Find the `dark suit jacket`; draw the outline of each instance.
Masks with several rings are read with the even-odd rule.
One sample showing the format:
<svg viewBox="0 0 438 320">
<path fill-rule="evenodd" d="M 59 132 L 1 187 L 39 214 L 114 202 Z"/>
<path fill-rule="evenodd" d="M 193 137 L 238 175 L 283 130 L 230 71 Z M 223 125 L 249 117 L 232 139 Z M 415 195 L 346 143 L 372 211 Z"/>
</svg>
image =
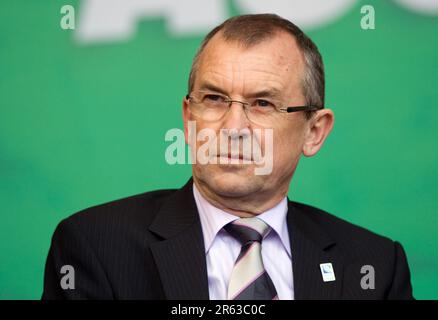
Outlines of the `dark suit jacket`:
<svg viewBox="0 0 438 320">
<path fill-rule="evenodd" d="M 86 209 L 62 221 L 54 232 L 45 270 L 43 299 L 209 299 L 206 261 L 201 224 L 192 191 L 192 179 L 180 190 L 162 190 L 149 192 Z M 342 220 L 314 207 L 289 201 L 287 219 L 291 245 L 295 299 L 413 299 L 409 270 L 405 254 L 400 244 Z M 72 265 L 75 272 L 75 289 L 61 289 L 60 282 L 63 276 L 60 272 L 63 265 Z M 366 290 L 361 287 L 361 268 L 365 265 L 373 265 L 375 273 L 375 288 Z M 320 263 L 332 263 L 337 280 L 330 282 L 323 282 L 320 267 Z"/>
</svg>

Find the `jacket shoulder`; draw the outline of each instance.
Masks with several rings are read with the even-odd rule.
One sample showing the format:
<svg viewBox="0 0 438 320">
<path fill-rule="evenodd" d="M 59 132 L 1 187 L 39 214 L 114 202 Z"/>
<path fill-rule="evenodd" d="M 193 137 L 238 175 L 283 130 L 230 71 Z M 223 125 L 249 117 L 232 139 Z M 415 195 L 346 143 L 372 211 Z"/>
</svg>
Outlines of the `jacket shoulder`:
<svg viewBox="0 0 438 320">
<path fill-rule="evenodd" d="M 291 202 L 291 206 L 295 209 L 292 214 L 304 215 L 306 219 L 319 226 L 323 230 L 342 247 L 345 249 L 350 249 L 359 253 L 358 249 L 362 255 L 364 251 L 373 251 L 374 248 L 379 248 L 379 251 L 383 251 L 390 250 L 386 252 L 394 250 L 394 241 L 387 237 L 378 234 L 370 230 L 347 221 L 323 210 L 312 206 L 296 202 Z"/>
<path fill-rule="evenodd" d="M 71 224 L 82 230 L 95 231 L 107 229 L 107 231 L 126 230 L 131 230 L 140 228 L 144 231 L 152 222 L 161 204 L 165 199 L 176 191 L 176 189 L 162 189 L 143 193 L 115 200 L 87 208 L 73 214 L 61 221 L 60 225 Z"/>
</svg>

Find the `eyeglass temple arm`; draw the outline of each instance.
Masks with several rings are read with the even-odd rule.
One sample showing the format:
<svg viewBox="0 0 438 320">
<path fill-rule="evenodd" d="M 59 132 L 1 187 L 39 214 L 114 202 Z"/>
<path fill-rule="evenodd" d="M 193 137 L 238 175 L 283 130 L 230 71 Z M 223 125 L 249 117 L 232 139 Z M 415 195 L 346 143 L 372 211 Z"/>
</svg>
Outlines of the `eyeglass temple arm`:
<svg viewBox="0 0 438 320">
<path fill-rule="evenodd" d="M 323 108 L 324 107 L 310 106 L 295 106 L 293 107 L 289 107 L 281 108 L 281 110 L 285 111 L 288 113 L 296 112 L 301 111 L 313 111 L 318 110 Z"/>
</svg>

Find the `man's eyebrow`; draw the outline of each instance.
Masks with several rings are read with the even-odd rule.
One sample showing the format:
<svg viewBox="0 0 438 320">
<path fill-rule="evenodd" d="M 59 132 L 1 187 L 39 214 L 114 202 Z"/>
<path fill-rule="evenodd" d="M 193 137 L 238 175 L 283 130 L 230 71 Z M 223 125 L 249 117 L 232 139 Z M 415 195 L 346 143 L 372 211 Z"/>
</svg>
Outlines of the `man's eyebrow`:
<svg viewBox="0 0 438 320">
<path fill-rule="evenodd" d="M 200 90 L 206 90 L 215 92 L 220 93 L 224 95 L 228 95 L 224 90 L 217 86 L 213 84 L 208 82 L 204 82 L 204 83 L 200 85 Z"/>
<path fill-rule="evenodd" d="M 247 95 L 245 95 L 249 98 L 266 97 L 273 98 L 277 98 L 281 97 L 281 95 L 282 91 L 276 88 L 272 88 L 274 87 L 270 88 L 269 88 L 258 91 L 255 91 Z"/>
</svg>

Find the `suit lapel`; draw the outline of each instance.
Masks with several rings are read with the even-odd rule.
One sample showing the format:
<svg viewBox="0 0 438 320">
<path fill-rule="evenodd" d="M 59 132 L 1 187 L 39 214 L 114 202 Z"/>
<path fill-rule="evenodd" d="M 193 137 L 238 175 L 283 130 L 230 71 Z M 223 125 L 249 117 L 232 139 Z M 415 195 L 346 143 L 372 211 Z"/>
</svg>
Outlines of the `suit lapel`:
<svg viewBox="0 0 438 320">
<path fill-rule="evenodd" d="M 297 205 L 293 202 L 289 202 L 289 208 L 287 218 L 290 237 L 292 256 L 294 284 L 294 295 L 296 300 L 309 299 L 340 299 L 343 279 L 343 266 L 342 259 L 337 250 L 335 241 L 317 224 L 311 218 L 312 212 L 305 212 L 301 206 Z M 335 281 L 324 282 L 320 267 L 321 263 L 331 263 L 335 274 Z"/>
<path fill-rule="evenodd" d="M 192 180 L 191 178 L 183 188 L 175 192 L 163 203 L 158 212 L 154 221 L 150 227 L 150 231 L 158 235 L 164 239 L 151 245 L 151 250 L 158 269 L 165 294 L 167 299 L 209 299 L 207 271 L 204 244 L 202 230 L 196 205 L 192 191 Z"/>
</svg>

